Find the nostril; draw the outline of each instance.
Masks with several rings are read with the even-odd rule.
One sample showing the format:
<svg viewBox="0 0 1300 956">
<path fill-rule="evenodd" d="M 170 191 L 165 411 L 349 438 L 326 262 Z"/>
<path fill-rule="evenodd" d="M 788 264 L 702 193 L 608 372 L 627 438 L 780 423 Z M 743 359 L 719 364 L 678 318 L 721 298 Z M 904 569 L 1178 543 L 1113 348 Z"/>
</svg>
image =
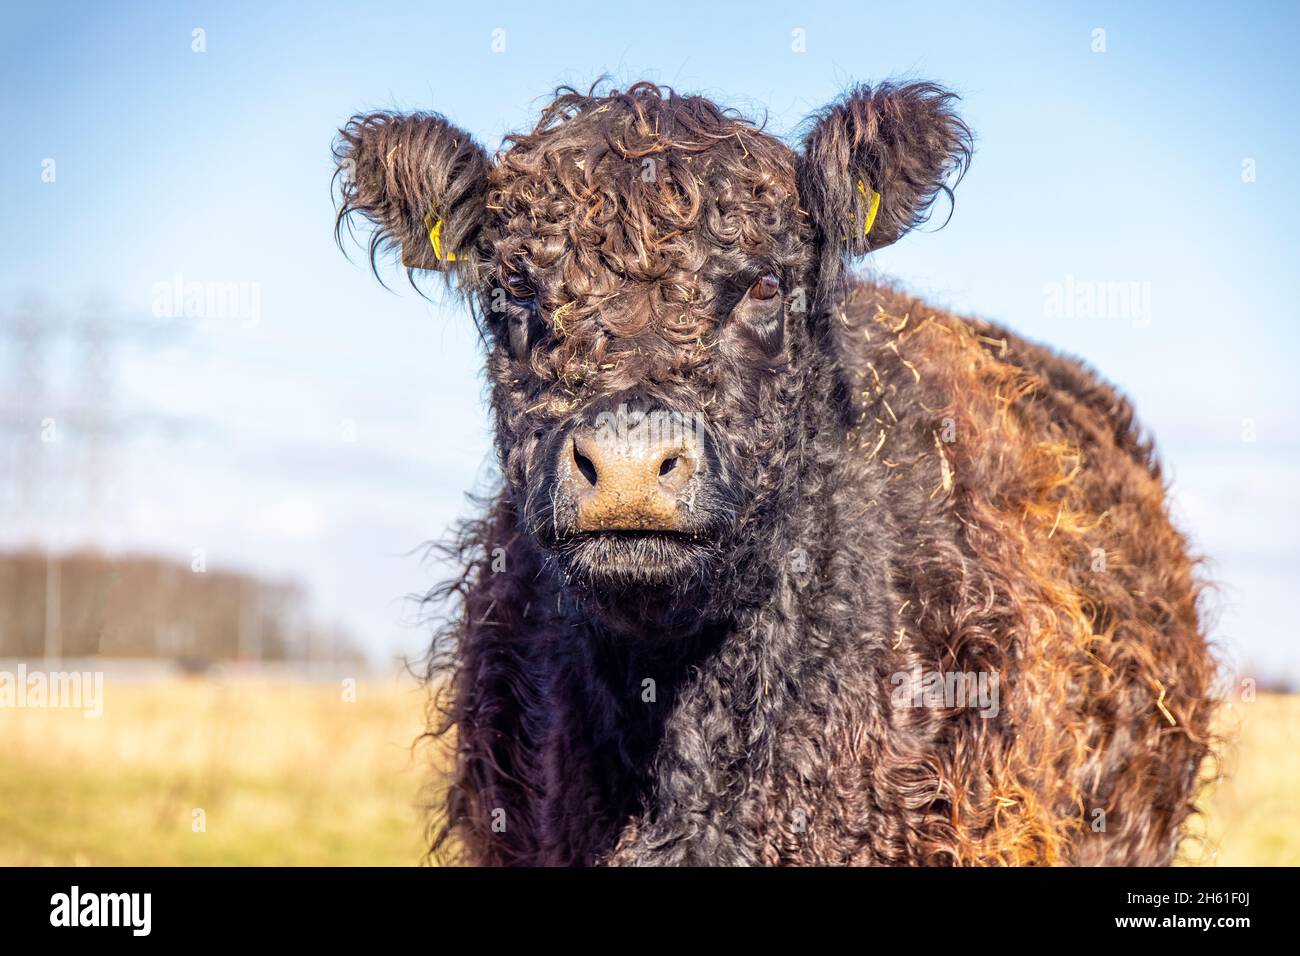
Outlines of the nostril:
<svg viewBox="0 0 1300 956">
<path fill-rule="evenodd" d="M 573 457 L 576 467 L 592 486 L 596 486 L 598 477 L 596 468 L 593 462 L 579 451 L 575 445 L 573 448 Z"/>
<path fill-rule="evenodd" d="M 659 476 L 662 477 L 667 475 L 677 467 L 678 463 L 678 456 L 671 456 L 663 461 L 659 469 Z"/>
</svg>

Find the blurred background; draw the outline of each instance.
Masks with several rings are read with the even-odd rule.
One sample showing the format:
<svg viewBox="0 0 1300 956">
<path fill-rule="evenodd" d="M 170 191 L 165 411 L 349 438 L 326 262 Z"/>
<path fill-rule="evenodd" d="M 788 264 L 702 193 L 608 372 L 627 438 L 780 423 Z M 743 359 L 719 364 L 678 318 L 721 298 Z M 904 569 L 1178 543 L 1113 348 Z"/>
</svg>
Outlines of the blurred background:
<svg viewBox="0 0 1300 956">
<path fill-rule="evenodd" d="M 856 81 L 931 78 L 959 92 L 978 147 L 949 225 L 918 232 L 866 264 L 943 306 L 992 319 L 1086 360 L 1129 395 L 1158 441 L 1179 522 L 1206 560 L 1234 745 L 1192 862 L 1300 863 L 1300 713 L 1291 694 L 1300 682 L 1291 611 L 1300 570 L 1297 275 L 1297 30 L 1295 3 L 1140 5 L 1122 3 L 889 6 L 754 4 L 726 9 L 671 3 L 549 11 L 538 5 L 135 3 L 6 4 L 0 68 L 10 147 L 0 153 L 8 224 L 0 243 L 0 863 L 410 863 L 419 860 L 422 695 L 402 669 L 429 640 L 416 601 L 441 575 L 423 553 L 494 479 L 478 347 L 469 317 L 434 293 L 422 299 L 393 268 L 378 286 L 356 247 L 348 260 L 333 243 L 330 139 L 352 113 L 378 108 L 439 110 L 493 149 L 508 131 L 528 128 L 556 85 L 646 79 L 710 95 L 794 139 L 801 121 Z M 103 673 L 102 715 L 5 701 L 3 675 L 23 668 Z"/>
</svg>

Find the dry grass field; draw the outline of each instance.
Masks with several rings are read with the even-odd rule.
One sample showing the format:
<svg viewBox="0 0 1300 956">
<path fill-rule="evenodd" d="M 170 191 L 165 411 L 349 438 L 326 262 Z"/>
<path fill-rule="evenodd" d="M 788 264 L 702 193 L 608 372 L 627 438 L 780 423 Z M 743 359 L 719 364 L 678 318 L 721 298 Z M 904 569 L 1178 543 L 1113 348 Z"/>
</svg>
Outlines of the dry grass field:
<svg viewBox="0 0 1300 956">
<path fill-rule="evenodd" d="M 1265 695 L 1249 703 L 1233 702 L 1224 706 L 1218 731 L 1226 740 L 1221 756 L 1223 779 L 1209 790 L 1203 804 L 1207 813 L 1193 828 L 1194 837 L 1184 845 L 1183 854 L 1189 864 L 1300 866 L 1300 723 L 1300 695 Z"/>
<path fill-rule="evenodd" d="M 429 755 L 413 746 L 422 725 L 423 693 L 408 679 L 360 684 L 355 702 L 345 702 L 338 685 L 249 680 L 179 679 L 107 685 L 102 718 L 90 719 L 70 710 L 0 709 L 0 865 L 224 865 L 412 865 L 422 861 L 420 791 Z M 1235 705 L 1225 714 L 1225 731 L 1237 736 L 1225 756 L 1226 779 L 1211 795 L 1201 837 L 1187 846 L 1188 863 L 1300 865 L 1300 697 L 1261 696 L 1257 702 Z"/>
<path fill-rule="evenodd" d="M 353 703 L 345 702 L 339 684 L 179 679 L 136 683 L 109 682 L 104 689 L 104 715 L 94 720 L 72 710 L 0 710 L 0 864 L 173 865 L 413 865 L 422 853 L 418 798 L 426 760 L 413 746 L 422 726 L 423 693 L 409 680 L 360 684 Z"/>
</svg>

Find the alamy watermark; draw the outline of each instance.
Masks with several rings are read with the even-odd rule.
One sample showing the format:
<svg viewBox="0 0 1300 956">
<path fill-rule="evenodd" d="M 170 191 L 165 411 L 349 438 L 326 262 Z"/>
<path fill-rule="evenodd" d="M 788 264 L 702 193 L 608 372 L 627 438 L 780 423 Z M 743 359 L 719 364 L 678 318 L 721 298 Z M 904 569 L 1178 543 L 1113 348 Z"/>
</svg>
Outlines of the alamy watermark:
<svg viewBox="0 0 1300 956">
<path fill-rule="evenodd" d="M 187 281 L 179 273 L 169 281 L 156 282 L 152 288 L 152 314 L 158 318 L 176 318 L 237 321 L 246 329 L 256 327 L 261 321 L 261 283 L 241 281 Z"/>
<path fill-rule="evenodd" d="M 891 676 L 892 691 L 891 702 L 894 707 L 944 709 L 969 708 L 978 710 L 984 719 L 993 719 L 1000 713 L 999 694 L 999 680 L 997 672 L 925 671 L 918 666 L 909 671 L 898 671 Z"/>
<path fill-rule="evenodd" d="M 633 443 L 644 443 L 649 445 L 672 444 L 688 445 L 702 442 L 706 427 L 706 419 L 702 413 L 687 414 L 659 409 L 647 412 L 629 411 L 627 404 L 621 404 L 616 411 L 601 412 L 596 416 L 594 426 L 602 441 L 614 441 L 623 446 Z"/>
<path fill-rule="evenodd" d="M 83 892 L 78 885 L 72 885 L 68 893 L 55 893 L 50 900 L 51 910 L 49 920 L 52 927 L 115 927 L 130 928 L 134 937 L 148 936 L 151 931 L 151 893 L 145 892 L 99 893 Z"/>
<path fill-rule="evenodd" d="M 81 709 L 85 718 L 96 719 L 102 716 L 104 700 L 103 696 L 104 674 L 101 670 L 93 672 L 28 670 L 26 664 L 19 664 L 17 671 L 0 670 L 0 709 Z"/>
<path fill-rule="evenodd" d="M 1062 281 L 1045 282 L 1043 286 L 1045 317 L 1055 319 L 1114 320 L 1131 322 L 1133 328 L 1142 329 L 1150 326 L 1152 319 L 1152 284 L 1148 281 L 1099 281 L 1079 279 L 1068 273 Z"/>
</svg>

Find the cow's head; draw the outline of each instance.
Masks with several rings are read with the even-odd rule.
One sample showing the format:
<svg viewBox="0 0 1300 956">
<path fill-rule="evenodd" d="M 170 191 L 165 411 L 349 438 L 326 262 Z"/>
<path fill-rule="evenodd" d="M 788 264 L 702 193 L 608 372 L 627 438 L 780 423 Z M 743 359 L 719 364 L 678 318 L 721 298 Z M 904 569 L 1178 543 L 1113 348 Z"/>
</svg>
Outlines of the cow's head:
<svg viewBox="0 0 1300 956">
<path fill-rule="evenodd" d="M 932 201 L 969 158 L 970 134 L 950 110 L 952 95 L 930 84 L 858 88 L 810 120 L 800 151 L 708 100 L 637 83 L 626 91 L 593 96 L 562 89 L 532 132 L 511 136 L 493 158 L 440 115 L 379 113 L 354 117 L 342 130 L 336 148 L 342 195 L 339 226 L 357 213 L 374 222 L 371 257 L 394 249 L 410 269 L 442 271 L 469 298 L 485 338 L 500 463 L 521 523 L 580 597 L 625 604 L 634 596 L 691 605 L 744 600 L 735 569 L 757 569 L 791 542 L 787 520 L 803 494 L 828 494 L 828 489 L 799 487 L 806 460 L 826 453 L 809 429 L 811 409 L 826 406 L 833 365 L 825 312 L 849 261 L 892 242 L 926 218 Z M 733 582 L 725 595 L 712 586 L 721 579 Z"/>
</svg>

